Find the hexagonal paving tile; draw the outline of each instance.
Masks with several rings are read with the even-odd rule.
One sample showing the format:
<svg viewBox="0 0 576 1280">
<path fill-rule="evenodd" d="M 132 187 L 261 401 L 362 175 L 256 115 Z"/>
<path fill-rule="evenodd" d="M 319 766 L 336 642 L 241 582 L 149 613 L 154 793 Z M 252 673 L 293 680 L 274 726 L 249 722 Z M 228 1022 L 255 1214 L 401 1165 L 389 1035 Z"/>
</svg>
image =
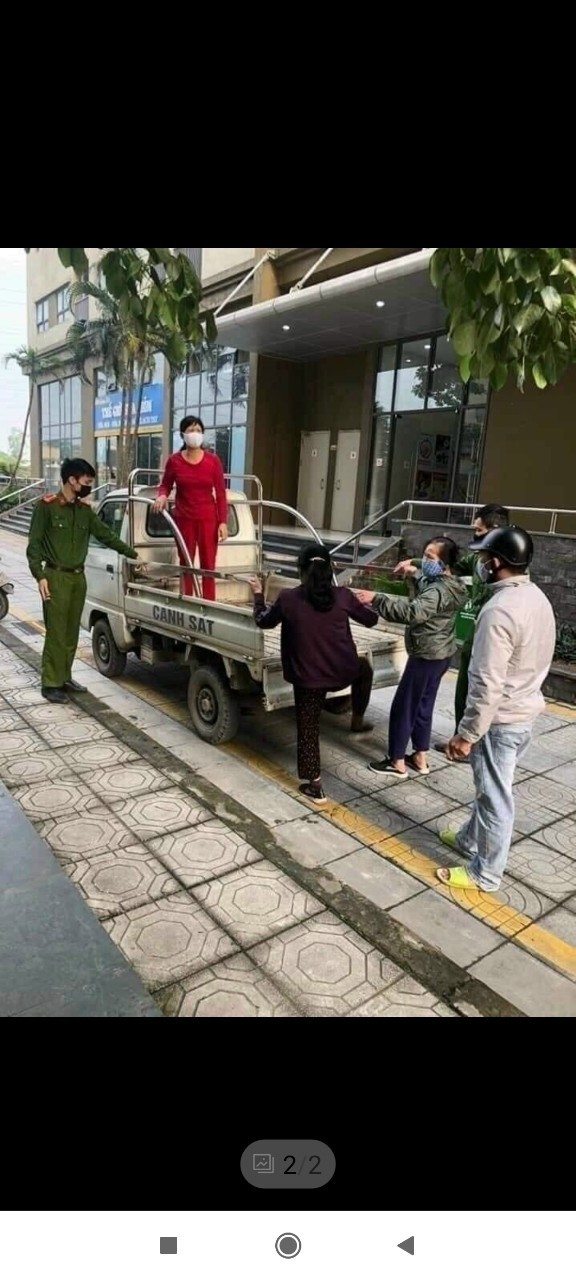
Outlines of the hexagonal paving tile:
<svg viewBox="0 0 576 1280">
<path fill-rule="evenodd" d="M 135 909 L 106 922 L 104 926 L 114 942 L 137 971 L 150 989 L 154 990 L 207 967 L 216 961 L 231 954 L 238 948 L 187 893 L 183 891 L 164 900 Z"/>
<path fill-rule="evenodd" d="M 324 910 L 323 904 L 308 894 L 268 861 L 262 860 L 258 864 L 234 872 L 224 877 L 196 887 L 192 893 L 239 943 L 249 946 Z"/>
<path fill-rule="evenodd" d="M 459 1015 L 438 1000 L 437 996 L 410 977 L 404 975 L 389 987 L 348 1015 L 350 1017 L 456 1017 Z"/>
<path fill-rule="evenodd" d="M 260 861 L 262 856 L 232 830 L 228 830 L 222 822 L 215 819 L 200 824 L 191 831 L 175 835 L 169 835 L 149 841 L 150 847 L 167 867 L 172 871 L 185 886 L 189 887 L 225 874 L 245 865 Z"/>
<path fill-rule="evenodd" d="M 16 729 L 0 736 L 0 759 L 10 759 L 16 756 L 28 755 L 38 751 L 46 749 L 46 744 L 39 736 L 28 729 Z"/>
<path fill-rule="evenodd" d="M 18 714 L 14 711 L 6 709 L 0 709 L 0 734 L 17 729 L 22 730 L 26 729 L 26 724 Z"/>
<path fill-rule="evenodd" d="M 448 812 L 453 805 L 448 796 L 438 791 L 426 788 L 419 780 L 407 782 L 392 782 L 392 786 L 385 792 L 384 803 L 397 812 L 408 817 L 414 823 L 423 823 L 438 815 Z"/>
<path fill-rule="evenodd" d="M 159 993 L 157 998 L 166 1016 L 177 1017 L 229 1018 L 288 1017 L 292 1018 L 303 1016 L 251 962 L 247 956 L 238 953 L 228 959 Z"/>
<path fill-rule="evenodd" d="M 570 858 L 566 857 L 534 839 L 530 839 L 513 844 L 510 852 L 507 869 L 509 876 L 525 883 L 534 890 L 545 894 L 555 901 L 560 901 L 576 891 L 576 862 Z"/>
<path fill-rule="evenodd" d="M 94 804 L 94 796 L 88 787 L 82 784 L 76 779 L 69 776 L 55 780 L 49 780 L 15 788 L 13 795 L 32 822 L 38 822 L 62 814 L 80 813 Z"/>
<path fill-rule="evenodd" d="M 64 778 L 71 780 L 71 769 L 69 764 L 59 759 L 57 753 L 44 751 L 35 752 L 27 756 L 17 756 L 12 759 L 0 759 L 0 777 L 7 787 L 15 787 Z"/>
<path fill-rule="evenodd" d="M 184 792 L 174 788 L 156 794 L 117 801 L 112 804 L 113 812 L 127 824 L 135 835 L 142 839 L 193 826 L 208 819 L 211 815 L 195 803 L 192 797 Z"/>
<path fill-rule="evenodd" d="M 26 708 L 34 706 L 46 705 L 41 693 L 40 686 L 38 685 L 34 687 L 26 687 L 22 689 L 13 691 L 10 695 L 10 699 L 11 705 L 15 708 Z"/>
<path fill-rule="evenodd" d="M 140 759 L 135 752 L 114 738 L 110 737 L 94 742 L 83 742 L 58 749 L 58 756 L 75 770 L 83 772 L 118 764 Z"/>
<path fill-rule="evenodd" d="M 328 911 L 251 949 L 250 957 L 274 983 L 293 999 L 297 1006 L 311 1016 L 322 1017 L 344 1016 L 387 987 L 401 975 L 401 971 L 367 942 Z"/>
<path fill-rule="evenodd" d="M 22 669 L 14 668 L 12 670 L 9 668 L 3 669 L 2 680 L 3 695 L 7 701 L 11 701 L 11 694 L 16 691 L 25 688 L 37 686 L 39 682 L 39 676 L 28 667 Z"/>
<path fill-rule="evenodd" d="M 21 713 L 28 723 L 34 728 L 38 728 L 60 722 L 66 722 L 79 721 L 88 719 L 84 712 L 77 709 L 73 703 L 69 702 L 62 704 L 52 704 L 42 699 L 40 705 L 21 707 Z"/>
<path fill-rule="evenodd" d="M 138 759 L 131 762 L 93 770 L 89 777 L 89 785 L 94 791 L 108 802 L 114 799 L 152 793 L 170 787 L 170 781 L 166 776 L 142 759 Z"/>
<path fill-rule="evenodd" d="M 39 834 L 46 841 L 61 860 L 78 862 L 87 857 L 112 851 L 134 845 L 134 834 L 93 796 L 92 804 L 86 807 L 82 813 L 67 817 L 53 818 L 38 825 Z"/>
<path fill-rule="evenodd" d="M 56 748 L 75 743 L 82 743 L 111 738 L 113 734 L 97 721 L 87 716 L 83 715 L 77 718 L 72 717 L 65 720 L 38 725 L 38 730 L 45 742 Z"/>
<path fill-rule="evenodd" d="M 130 910 L 178 891 L 179 886 L 170 874 L 143 846 L 136 845 L 74 863 L 65 864 L 63 868 L 82 893 L 95 913 L 102 918 Z"/>
</svg>

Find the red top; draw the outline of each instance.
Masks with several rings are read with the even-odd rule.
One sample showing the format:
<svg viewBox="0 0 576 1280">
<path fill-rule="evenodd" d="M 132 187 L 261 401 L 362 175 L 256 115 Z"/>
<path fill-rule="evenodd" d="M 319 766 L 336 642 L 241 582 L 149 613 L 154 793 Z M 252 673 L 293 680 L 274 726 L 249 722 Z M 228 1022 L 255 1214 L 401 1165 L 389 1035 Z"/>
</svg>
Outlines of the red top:
<svg viewBox="0 0 576 1280">
<path fill-rule="evenodd" d="M 173 487 L 177 488 L 174 515 L 177 521 L 179 516 L 190 519 L 201 519 L 213 515 L 216 506 L 219 524 L 226 524 L 228 517 L 227 499 L 222 464 L 215 454 L 205 452 L 200 462 L 194 465 L 186 461 L 182 452 L 178 452 L 171 455 L 168 459 L 157 495 L 169 497 Z"/>
</svg>

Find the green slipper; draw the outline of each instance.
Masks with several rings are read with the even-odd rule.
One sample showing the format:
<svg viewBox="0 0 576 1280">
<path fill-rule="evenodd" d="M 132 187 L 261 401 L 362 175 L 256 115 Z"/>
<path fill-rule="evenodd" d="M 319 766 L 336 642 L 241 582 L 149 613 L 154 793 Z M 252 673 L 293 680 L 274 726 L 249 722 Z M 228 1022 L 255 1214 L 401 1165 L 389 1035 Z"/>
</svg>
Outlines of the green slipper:
<svg viewBox="0 0 576 1280">
<path fill-rule="evenodd" d="M 444 884 L 451 888 L 462 889 L 479 888 L 478 884 L 474 881 L 465 868 L 460 866 L 449 868 L 439 868 L 436 873 L 438 879 Z"/>
</svg>

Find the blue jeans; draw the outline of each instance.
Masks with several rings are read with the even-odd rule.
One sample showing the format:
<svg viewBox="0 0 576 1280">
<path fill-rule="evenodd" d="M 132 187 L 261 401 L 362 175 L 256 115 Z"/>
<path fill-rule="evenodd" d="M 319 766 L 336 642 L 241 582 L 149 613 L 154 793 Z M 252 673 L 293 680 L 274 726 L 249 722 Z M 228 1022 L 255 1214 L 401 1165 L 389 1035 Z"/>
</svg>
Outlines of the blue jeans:
<svg viewBox="0 0 576 1280">
<path fill-rule="evenodd" d="M 482 889 L 493 891 L 498 889 L 505 870 L 513 834 L 514 814 L 513 784 L 516 766 L 530 744 L 532 723 L 516 725 L 495 725 L 472 749 L 471 758 L 476 794 L 470 819 L 458 833 L 457 844 L 462 851 L 470 857 L 469 873 Z"/>
</svg>

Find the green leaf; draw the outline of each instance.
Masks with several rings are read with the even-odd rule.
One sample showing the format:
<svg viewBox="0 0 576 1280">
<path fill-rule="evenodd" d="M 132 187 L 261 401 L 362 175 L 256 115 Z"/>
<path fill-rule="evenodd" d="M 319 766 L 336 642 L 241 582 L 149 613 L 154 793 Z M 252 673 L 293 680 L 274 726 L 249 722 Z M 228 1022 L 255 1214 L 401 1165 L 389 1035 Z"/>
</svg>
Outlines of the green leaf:
<svg viewBox="0 0 576 1280">
<path fill-rule="evenodd" d="M 74 250 L 71 248 L 59 248 L 58 252 L 60 260 L 63 266 L 68 269 L 72 266 L 72 257 Z"/>
<path fill-rule="evenodd" d="M 529 283 L 533 283 L 539 278 L 541 273 L 539 264 L 537 260 L 530 256 L 525 254 L 521 254 L 518 260 L 520 271 L 525 281 Z"/>
<path fill-rule="evenodd" d="M 555 315 L 559 310 L 562 304 L 562 299 L 560 294 L 553 286 L 549 285 L 542 289 L 540 295 L 546 309 L 550 314 Z"/>
<path fill-rule="evenodd" d="M 477 327 L 475 321 L 467 321 L 457 326 L 452 336 L 452 341 L 456 352 L 459 356 L 463 356 L 472 354 L 475 348 L 477 336 Z"/>
<path fill-rule="evenodd" d="M 486 295 L 494 293 L 500 284 L 500 274 L 497 266 L 495 265 L 480 273 L 480 281 L 482 292 Z"/>
<path fill-rule="evenodd" d="M 498 362 L 495 365 L 491 375 L 491 385 L 496 390 L 502 389 L 506 383 L 508 376 L 508 369 L 506 365 Z"/>
<path fill-rule="evenodd" d="M 546 379 L 548 383 L 554 385 L 558 379 L 558 369 L 554 349 L 549 346 L 544 352 L 541 361 Z"/>
<path fill-rule="evenodd" d="M 532 373 L 535 384 L 540 389 L 545 389 L 547 385 L 547 379 L 541 364 L 537 362 L 532 366 Z"/>
<path fill-rule="evenodd" d="M 563 306 L 576 313 L 576 294 L 562 294 L 562 300 Z"/>
<path fill-rule="evenodd" d="M 525 307 L 518 312 L 513 321 L 514 327 L 518 333 L 522 334 L 526 332 L 536 324 L 543 314 L 543 308 L 537 305 L 532 303 Z"/>
<path fill-rule="evenodd" d="M 498 255 L 500 260 L 503 264 L 507 264 L 514 255 L 514 248 L 498 248 Z"/>
<path fill-rule="evenodd" d="M 482 379 L 490 376 L 495 365 L 495 361 L 493 353 L 488 349 L 485 353 L 480 356 L 478 367 L 478 376 Z"/>
<path fill-rule="evenodd" d="M 471 374 L 470 369 L 471 357 L 469 354 L 464 356 L 459 359 L 459 370 L 461 379 L 465 383 L 469 382 Z"/>
<path fill-rule="evenodd" d="M 566 271 L 576 277 L 576 261 L 567 257 L 562 260 L 562 265 Z"/>
</svg>

